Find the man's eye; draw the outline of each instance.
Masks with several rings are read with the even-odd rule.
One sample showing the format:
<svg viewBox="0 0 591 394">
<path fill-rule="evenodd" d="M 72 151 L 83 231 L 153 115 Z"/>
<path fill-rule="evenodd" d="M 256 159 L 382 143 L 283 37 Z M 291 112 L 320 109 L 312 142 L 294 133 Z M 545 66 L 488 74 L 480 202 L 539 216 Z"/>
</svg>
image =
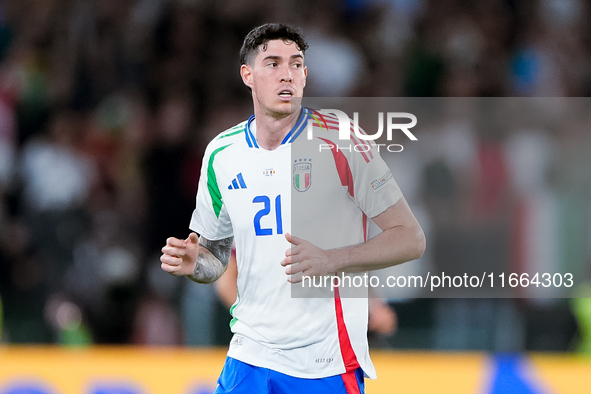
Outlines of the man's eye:
<svg viewBox="0 0 591 394">
<path fill-rule="evenodd" d="M 300 63 L 294 63 L 293 66 L 295 68 L 301 68 L 302 66 L 302 64 Z"/>
<path fill-rule="evenodd" d="M 276 67 L 277 65 L 277 63 L 275 62 L 270 62 L 268 65 L 272 67 Z"/>
</svg>

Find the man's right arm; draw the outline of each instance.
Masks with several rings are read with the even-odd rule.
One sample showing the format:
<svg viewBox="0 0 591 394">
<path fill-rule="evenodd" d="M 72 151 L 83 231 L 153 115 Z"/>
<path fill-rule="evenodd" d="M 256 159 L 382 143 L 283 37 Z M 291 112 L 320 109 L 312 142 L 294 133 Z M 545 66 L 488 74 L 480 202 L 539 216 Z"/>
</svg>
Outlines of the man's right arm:
<svg viewBox="0 0 591 394">
<path fill-rule="evenodd" d="M 164 271 L 176 276 L 185 276 L 194 281 L 200 283 L 211 283 L 218 279 L 225 271 L 228 265 L 230 257 L 233 237 L 220 240 L 212 241 L 206 239 L 202 237 L 198 238 L 196 233 L 191 233 L 187 239 L 183 240 L 172 237 L 167 239 L 167 244 L 162 248 L 161 267 Z"/>
<path fill-rule="evenodd" d="M 226 270 L 230 260 L 233 238 L 231 237 L 220 240 L 213 241 L 200 237 L 199 242 L 201 247 L 198 256 L 197 263 L 192 274 L 186 276 L 197 283 L 212 283 L 221 277 Z"/>
</svg>

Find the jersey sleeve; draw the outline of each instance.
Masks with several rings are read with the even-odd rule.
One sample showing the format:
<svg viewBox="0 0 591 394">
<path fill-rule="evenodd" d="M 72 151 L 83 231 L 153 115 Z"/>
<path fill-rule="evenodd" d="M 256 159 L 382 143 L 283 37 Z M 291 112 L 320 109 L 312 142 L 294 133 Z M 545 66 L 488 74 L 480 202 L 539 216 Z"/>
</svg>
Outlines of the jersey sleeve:
<svg viewBox="0 0 591 394">
<path fill-rule="evenodd" d="M 349 156 L 349 160 L 354 186 L 354 195 L 352 196 L 356 203 L 360 208 L 368 217 L 372 218 L 383 212 L 389 207 L 395 204 L 403 195 L 388 166 L 381 157 L 376 145 L 371 141 L 360 141 L 358 145 L 368 147 L 356 150 L 352 150 Z"/>
<path fill-rule="evenodd" d="M 220 189 L 217 184 L 216 167 L 216 160 L 220 160 L 216 156 L 224 147 L 215 149 L 210 145 L 206 150 L 203 160 L 196 198 L 196 207 L 192 214 L 189 228 L 209 240 L 219 240 L 233 236 L 233 231 L 232 224 L 225 205 L 223 201 Z"/>
</svg>

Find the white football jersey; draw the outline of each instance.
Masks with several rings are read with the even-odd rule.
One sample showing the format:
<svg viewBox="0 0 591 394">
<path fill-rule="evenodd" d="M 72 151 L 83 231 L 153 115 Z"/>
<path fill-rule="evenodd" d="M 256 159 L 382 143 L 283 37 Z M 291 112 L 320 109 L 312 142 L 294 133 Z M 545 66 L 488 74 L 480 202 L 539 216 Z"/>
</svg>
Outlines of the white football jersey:
<svg viewBox="0 0 591 394">
<path fill-rule="evenodd" d="M 350 147 L 349 141 L 338 141 L 338 127 L 336 118 L 304 108 L 302 113 L 279 147 L 271 151 L 259 147 L 256 138 L 256 124 L 254 117 L 218 135 L 208 146 L 204 156 L 195 209 L 189 227 L 207 239 L 216 240 L 234 236 L 238 268 L 238 297 L 230 311 L 233 317 L 230 325 L 234 335 L 227 355 L 247 363 L 301 378 L 319 378 L 341 374 L 360 366 L 369 378 L 375 378 L 375 370 L 369 356 L 367 340 L 368 298 L 340 298 L 337 290 L 331 298 L 296 298 L 291 285 L 281 263 L 290 245 L 285 238 L 286 233 L 305 239 L 324 249 L 334 248 L 363 243 L 367 238 L 368 217 L 376 216 L 398 201 L 402 195 L 388 168 L 375 149 L 352 149 L 336 150 L 335 146 Z M 309 141 L 306 127 L 309 119 L 313 121 L 313 137 Z M 352 132 L 352 144 L 361 144 Z"/>
</svg>

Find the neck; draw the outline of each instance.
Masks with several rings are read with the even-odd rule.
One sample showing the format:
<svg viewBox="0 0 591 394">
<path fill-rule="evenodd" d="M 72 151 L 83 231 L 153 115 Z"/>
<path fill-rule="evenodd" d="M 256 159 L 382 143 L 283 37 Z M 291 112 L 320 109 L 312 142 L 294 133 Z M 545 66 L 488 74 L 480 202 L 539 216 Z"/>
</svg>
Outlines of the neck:
<svg viewBox="0 0 591 394">
<path fill-rule="evenodd" d="M 279 116 L 274 116 L 270 114 L 265 114 L 262 110 L 255 108 L 256 136 L 258 145 L 267 150 L 273 150 L 280 146 L 282 141 L 292 128 L 292 122 L 293 116 L 299 117 L 301 110 L 300 108 L 296 113 Z"/>
</svg>

